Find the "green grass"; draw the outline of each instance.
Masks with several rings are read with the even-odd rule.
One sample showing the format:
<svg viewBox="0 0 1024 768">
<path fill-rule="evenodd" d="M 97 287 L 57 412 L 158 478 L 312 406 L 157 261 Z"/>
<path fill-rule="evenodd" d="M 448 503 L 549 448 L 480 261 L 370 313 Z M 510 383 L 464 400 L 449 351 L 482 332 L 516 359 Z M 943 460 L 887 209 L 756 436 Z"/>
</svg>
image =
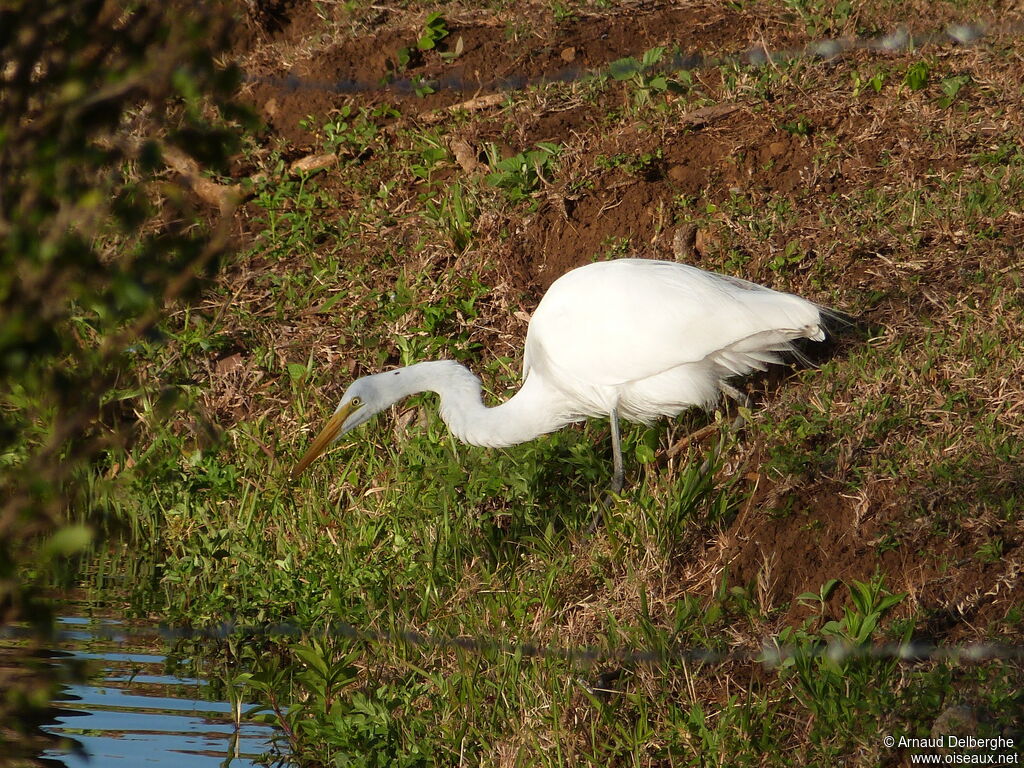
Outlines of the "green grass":
<svg viewBox="0 0 1024 768">
<path fill-rule="evenodd" d="M 906 663 L 887 658 L 832 659 L 817 652 L 837 638 L 858 646 L 907 638 L 1019 640 L 1022 616 L 1001 602 L 1021 540 L 1019 393 L 1020 271 L 1009 254 L 1023 184 L 1019 127 L 969 141 L 997 90 L 940 58 L 928 59 L 926 78 L 910 77 L 911 53 L 888 61 L 792 62 L 761 70 L 729 64 L 682 81 L 621 65 L 608 77 L 511 93 L 507 113 L 453 116 L 427 128 L 415 122 L 419 105 L 311 116 L 321 147 L 346 158 L 328 173 L 289 179 L 275 154 L 248 210 L 255 233 L 198 303 L 169 315 L 158 338 L 138 344 L 138 366 L 194 404 L 195 417 L 168 422 L 159 396 L 130 399 L 140 416 L 135 441 L 109 458 L 119 482 L 97 478 L 90 502 L 130 531 L 137 572 L 131 604 L 176 623 L 294 624 L 302 638 L 237 637 L 188 649 L 215 659 L 227 690 L 261 698 L 262 716 L 279 725 L 298 762 L 310 765 L 878 765 L 901 759 L 881 745 L 883 734 L 923 736 L 946 708 L 963 703 L 992 714 L 978 735 L 1014 728 L 1021 701 L 1019 663 Z M 608 426 L 597 421 L 500 452 L 461 445 L 446 432 L 430 396 L 416 397 L 349 436 L 293 483 L 287 473 L 353 376 L 434 357 L 458 358 L 482 375 L 492 403 L 514 390 L 533 288 L 515 277 L 540 216 L 561 196 L 600 194 L 603 176 L 656 187 L 670 227 L 689 223 L 707 234 L 699 264 L 791 290 L 862 316 L 864 329 L 842 334 L 833 359 L 758 388 L 759 402 L 745 431 L 729 433 L 729 414 L 690 414 L 655 428 L 628 427 L 624 441 L 632 485 L 591 530 L 611 468 Z M 738 152 L 720 163 L 698 195 L 682 194 L 657 174 L 674 156 L 672 120 L 701 105 L 737 101 L 764 133 L 730 134 Z M 759 652 L 765 642 L 795 649 L 780 665 L 637 662 L 622 653 L 645 648 L 656 657 L 691 645 L 739 655 Z M 552 143 L 527 134 L 525 114 L 552 104 L 600 109 L 604 118 Z M 813 180 L 783 191 L 770 188 L 777 161 L 756 160 L 763 146 L 783 138 L 805 156 Z M 852 23 L 841 7 L 792 2 L 799 23 L 825 34 Z M 890 130 L 880 138 L 852 136 L 835 112 L 869 110 Z M 449 140 L 470 134 L 486 163 L 474 174 L 457 165 Z M 718 418 L 720 429 L 671 459 L 669 446 Z M 561 650 L 595 648 L 598 660 L 526 653 L 521 644 Z M 764 535 L 763 559 L 736 577 L 744 547 Z M 615 234 L 602 247 L 618 256 L 645 239 Z M 722 450 L 710 474 L 698 471 L 719 440 Z M 365 633 L 355 638 L 329 634 L 340 621 Z M 573 23 L 573 7 L 550 8 L 561 23 Z M 409 631 L 440 639 L 436 645 L 407 642 Z M 1006 75 L 1005 64 L 988 60 L 973 65 Z M 759 181 L 727 180 L 736 167 Z"/>
</svg>

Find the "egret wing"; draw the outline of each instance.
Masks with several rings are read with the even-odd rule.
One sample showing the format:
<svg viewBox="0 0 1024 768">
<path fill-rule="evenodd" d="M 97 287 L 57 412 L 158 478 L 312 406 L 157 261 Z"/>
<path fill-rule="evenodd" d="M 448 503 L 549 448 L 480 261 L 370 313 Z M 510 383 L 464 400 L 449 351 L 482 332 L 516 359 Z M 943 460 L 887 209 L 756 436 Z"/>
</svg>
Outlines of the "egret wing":
<svg viewBox="0 0 1024 768">
<path fill-rule="evenodd" d="M 625 259 L 589 265 L 572 271 L 556 280 L 545 295 L 532 318 L 527 337 L 524 371 L 536 370 L 552 380 L 572 380 L 590 385 L 612 386 L 647 378 L 684 364 L 696 362 L 723 352 L 762 354 L 787 348 L 790 340 L 800 336 L 820 338 L 820 310 L 816 305 L 794 295 L 781 293 L 746 281 L 671 262 L 639 259 Z"/>
</svg>

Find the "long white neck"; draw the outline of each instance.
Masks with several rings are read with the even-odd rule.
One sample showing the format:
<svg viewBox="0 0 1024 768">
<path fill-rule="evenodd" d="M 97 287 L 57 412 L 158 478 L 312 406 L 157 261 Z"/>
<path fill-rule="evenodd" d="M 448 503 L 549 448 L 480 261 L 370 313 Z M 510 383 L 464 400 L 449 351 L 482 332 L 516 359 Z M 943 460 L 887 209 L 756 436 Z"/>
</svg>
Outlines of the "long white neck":
<svg viewBox="0 0 1024 768">
<path fill-rule="evenodd" d="M 493 447 L 504 447 L 528 441 L 566 425 L 575 419 L 568 415 L 558 392 L 547 387 L 537 375 L 530 375 L 523 386 L 511 399 L 495 407 L 487 407 L 482 401 L 480 381 L 467 368 L 453 361 L 430 361 L 375 375 L 387 392 L 387 399 L 393 403 L 411 394 L 430 391 L 440 395 L 440 415 L 453 434 L 461 441 L 474 445 Z"/>
</svg>

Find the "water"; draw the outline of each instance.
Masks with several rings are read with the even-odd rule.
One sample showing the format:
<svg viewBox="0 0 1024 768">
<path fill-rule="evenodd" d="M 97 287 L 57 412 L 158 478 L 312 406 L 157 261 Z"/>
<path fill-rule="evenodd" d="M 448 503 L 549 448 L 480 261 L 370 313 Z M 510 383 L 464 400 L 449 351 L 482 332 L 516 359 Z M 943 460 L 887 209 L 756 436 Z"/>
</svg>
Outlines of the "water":
<svg viewBox="0 0 1024 768">
<path fill-rule="evenodd" d="M 230 702 L 211 700 L 210 684 L 201 679 L 165 673 L 167 662 L 158 637 L 149 645 L 117 619 L 66 617 L 59 620 L 55 655 L 66 663 L 85 662 L 97 673 L 89 683 L 66 685 L 56 702 L 55 722 L 42 728 L 51 734 L 71 740 L 72 751 L 48 749 L 40 757 L 69 768 L 104 768 L 108 766 L 173 766 L 177 768 L 248 768 L 259 755 L 272 752 L 270 739 L 274 731 L 269 726 L 243 721 L 237 727 Z M 253 705 L 241 702 L 240 711 L 246 712 Z"/>
</svg>

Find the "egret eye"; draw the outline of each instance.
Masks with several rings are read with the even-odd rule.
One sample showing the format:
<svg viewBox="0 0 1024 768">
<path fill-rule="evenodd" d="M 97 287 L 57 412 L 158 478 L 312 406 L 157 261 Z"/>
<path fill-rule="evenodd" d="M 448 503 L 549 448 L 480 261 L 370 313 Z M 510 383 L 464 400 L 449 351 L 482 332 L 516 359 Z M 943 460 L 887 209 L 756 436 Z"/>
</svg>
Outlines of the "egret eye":
<svg viewBox="0 0 1024 768">
<path fill-rule="evenodd" d="M 350 403 L 352 407 L 357 407 L 362 406 L 363 402 L 361 398 L 357 396 L 351 399 Z"/>
</svg>

